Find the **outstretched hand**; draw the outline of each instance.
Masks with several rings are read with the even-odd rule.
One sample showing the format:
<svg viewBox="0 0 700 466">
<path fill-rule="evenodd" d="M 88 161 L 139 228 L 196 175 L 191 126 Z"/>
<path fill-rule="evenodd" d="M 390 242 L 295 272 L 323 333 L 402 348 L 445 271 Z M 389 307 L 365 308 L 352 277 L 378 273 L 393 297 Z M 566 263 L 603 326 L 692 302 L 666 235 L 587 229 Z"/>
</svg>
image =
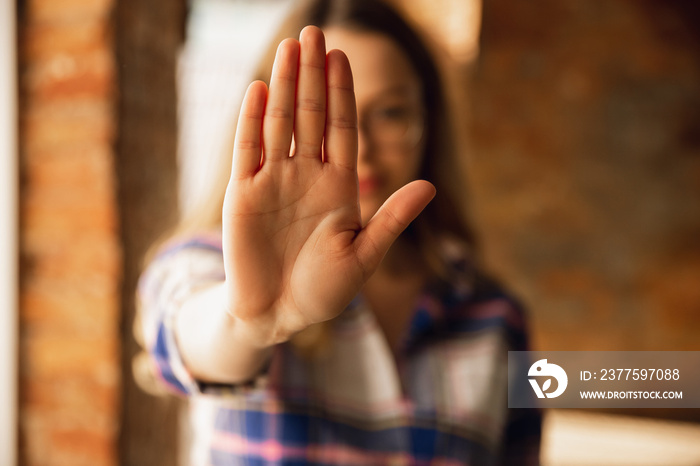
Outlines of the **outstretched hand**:
<svg viewBox="0 0 700 466">
<path fill-rule="evenodd" d="M 261 81 L 252 82 L 242 104 L 235 140 L 231 177 L 226 192 L 223 211 L 223 247 L 229 313 L 249 331 L 252 339 L 262 346 L 281 342 L 309 325 L 333 318 L 349 303 L 376 269 L 393 242 L 434 196 L 434 187 L 426 181 L 414 181 L 395 192 L 366 225 L 362 225 L 358 196 L 357 158 L 358 152 L 358 127 L 351 69 L 346 55 L 338 50 L 325 51 L 324 36 L 320 29 L 310 26 L 303 30 L 299 40 L 287 39 L 278 47 L 269 88 Z"/>
</svg>

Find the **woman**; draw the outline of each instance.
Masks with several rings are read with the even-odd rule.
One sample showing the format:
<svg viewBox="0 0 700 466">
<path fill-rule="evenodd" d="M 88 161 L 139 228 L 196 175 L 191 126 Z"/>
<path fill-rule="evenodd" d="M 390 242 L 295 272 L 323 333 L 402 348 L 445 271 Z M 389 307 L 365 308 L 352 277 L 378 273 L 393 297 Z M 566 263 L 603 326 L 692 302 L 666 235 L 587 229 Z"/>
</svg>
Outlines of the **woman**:
<svg viewBox="0 0 700 466">
<path fill-rule="evenodd" d="M 437 69 L 423 42 L 392 9 L 374 0 L 313 1 L 300 9 L 287 26 L 310 24 L 296 38 L 281 41 L 267 83 L 258 80 L 249 86 L 239 115 L 229 179 L 211 216 L 204 207 L 198 219 L 183 221 L 183 227 L 150 263 L 140 285 L 146 345 L 163 381 L 176 391 L 193 396 L 195 451 L 205 464 L 490 464 L 512 458 L 519 465 L 538 461 L 539 418 L 534 411 L 515 412 L 506 408 L 507 349 L 525 349 L 522 311 L 476 269 L 472 235 L 460 206 L 453 136 Z"/>
</svg>

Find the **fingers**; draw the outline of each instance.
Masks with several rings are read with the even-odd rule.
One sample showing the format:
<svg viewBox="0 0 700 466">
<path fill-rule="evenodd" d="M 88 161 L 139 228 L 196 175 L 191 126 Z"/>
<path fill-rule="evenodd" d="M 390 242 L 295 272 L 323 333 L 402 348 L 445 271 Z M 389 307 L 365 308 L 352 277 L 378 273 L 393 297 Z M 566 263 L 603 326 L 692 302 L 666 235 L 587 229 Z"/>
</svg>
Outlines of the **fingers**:
<svg viewBox="0 0 700 466">
<path fill-rule="evenodd" d="M 270 88 L 265 109 L 265 116 L 263 124 L 263 134 L 264 156 L 266 161 L 286 160 L 289 156 L 294 124 L 294 115 L 295 97 L 299 55 L 299 42 L 293 39 L 287 39 L 280 44 L 277 50 L 270 83 Z"/>
<path fill-rule="evenodd" d="M 386 200 L 382 206 L 359 234 L 355 241 L 358 260 L 367 276 L 374 272 L 391 245 L 403 231 L 418 215 L 435 196 L 435 188 L 430 182 L 419 180 L 405 185 Z"/>
<path fill-rule="evenodd" d="M 300 41 L 301 51 L 299 64 L 294 127 L 295 157 L 321 161 L 321 146 L 324 133 L 326 117 L 326 65 L 325 42 L 323 34 L 319 28 L 310 26 L 303 29 L 300 35 Z"/>
<path fill-rule="evenodd" d="M 257 170 L 267 161 L 288 160 L 291 148 L 298 162 L 310 159 L 321 163 L 324 152 L 328 161 L 352 169 L 356 166 L 357 150 L 357 119 L 352 77 L 348 60 L 343 52 L 334 49 L 326 56 L 324 35 L 318 27 L 310 26 L 302 30 L 299 41 L 287 39 L 278 47 L 266 101 L 263 105 L 264 113 L 260 114 L 260 97 L 258 88 L 245 100 L 241 115 L 241 139 L 238 132 L 236 137 L 238 152 L 241 145 L 246 147 L 245 157 L 241 157 L 237 173 L 245 175 Z M 262 141 L 262 162 L 259 153 L 252 154 L 258 147 L 252 140 L 253 136 Z M 262 137 L 252 129 L 262 127 Z M 247 118 L 242 118 L 245 111 Z"/>
<path fill-rule="evenodd" d="M 338 50 L 333 50 L 328 53 L 327 60 L 328 78 L 328 96 L 324 147 L 325 161 L 351 169 L 355 169 L 357 162 L 358 141 L 357 114 L 352 75 L 349 62 L 345 54 Z"/>
<path fill-rule="evenodd" d="M 231 177 L 236 179 L 240 179 L 255 174 L 261 165 L 261 136 L 263 115 L 267 91 L 266 84 L 260 81 L 254 81 L 248 88 L 242 104 L 237 127 L 234 146 Z"/>
</svg>

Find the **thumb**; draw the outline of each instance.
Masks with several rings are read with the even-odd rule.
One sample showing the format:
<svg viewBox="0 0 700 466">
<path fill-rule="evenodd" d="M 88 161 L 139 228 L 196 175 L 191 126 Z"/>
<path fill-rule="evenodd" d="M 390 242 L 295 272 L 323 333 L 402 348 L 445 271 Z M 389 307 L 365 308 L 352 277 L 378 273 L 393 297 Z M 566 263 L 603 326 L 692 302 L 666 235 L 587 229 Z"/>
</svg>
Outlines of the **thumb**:
<svg viewBox="0 0 700 466">
<path fill-rule="evenodd" d="M 435 187 L 429 182 L 422 180 L 416 180 L 404 186 L 389 197 L 358 235 L 355 240 L 357 258 L 363 269 L 365 278 L 370 276 L 376 269 L 391 245 L 405 229 L 418 215 L 434 197 L 436 192 Z"/>
</svg>

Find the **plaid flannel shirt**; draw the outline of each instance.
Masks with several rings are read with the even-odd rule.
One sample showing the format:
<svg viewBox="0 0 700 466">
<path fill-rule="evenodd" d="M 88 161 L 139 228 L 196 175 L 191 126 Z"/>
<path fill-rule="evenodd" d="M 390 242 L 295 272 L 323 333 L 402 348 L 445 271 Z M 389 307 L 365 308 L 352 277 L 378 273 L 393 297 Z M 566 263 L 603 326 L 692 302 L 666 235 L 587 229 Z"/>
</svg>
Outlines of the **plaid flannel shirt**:
<svg viewBox="0 0 700 466">
<path fill-rule="evenodd" d="M 538 411 L 507 409 L 507 350 L 525 350 L 526 338 L 522 309 L 491 281 L 466 279 L 468 269 L 463 261 L 455 261 L 453 282 L 427 288 L 418 302 L 402 349 L 397 356 L 391 351 L 373 314 L 360 295 L 332 322 L 330 344 L 321 357 L 311 358 L 298 355 L 290 342 L 278 345 L 266 370 L 249 383 L 232 386 L 208 384 L 193 379 L 182 360 L 173 333 L 173 321 L 181 304 L 191 293 L 224 279 L 220 235 L 204 235 L 164 247 L 149 265 L 139 284 L 139 302 L 145 344 L 159 380 L 176 393 L 190 397 L 192 427 L 191 465 L 451 465 L 538 464 L 541 417 Z"/>
</svg>

